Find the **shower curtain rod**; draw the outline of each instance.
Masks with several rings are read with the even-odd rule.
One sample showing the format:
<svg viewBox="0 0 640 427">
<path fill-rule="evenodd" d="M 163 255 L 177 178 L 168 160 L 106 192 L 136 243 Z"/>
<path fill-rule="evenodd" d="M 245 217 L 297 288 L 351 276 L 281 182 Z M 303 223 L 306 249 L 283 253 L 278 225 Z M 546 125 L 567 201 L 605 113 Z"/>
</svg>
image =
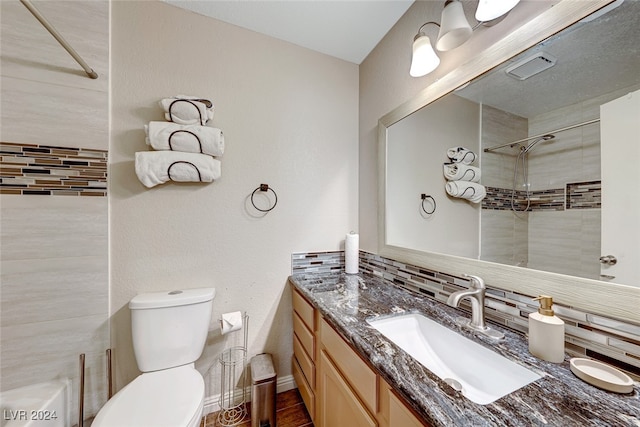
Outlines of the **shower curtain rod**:
<svg viewBox="0 0 640 427">
<path fill-rule="evenodd" d="M 34 16 L 50 33 L 67 51 L 78 63 L 84 70 L 90 78 L 97 79 L 98 75 L 80 56 L 63 37 L 48 21 L 31 3 L 30 0 L 20 0 L 21 2 Z"/>
<path fill-rule="evenodd" d="M 562 128 L 540 134 L 532 136 L 511 142 L 487 148 L 482 151 L 489 152 L 501 148 L 508 146 L 512 147 L 517 144 L 545 136 L 545 135 L 552 134 L 572 129 L 590 124 L 595 123 L 600 121 L 599 117 L 598 119 L 594 119 Z"/>
</svg>

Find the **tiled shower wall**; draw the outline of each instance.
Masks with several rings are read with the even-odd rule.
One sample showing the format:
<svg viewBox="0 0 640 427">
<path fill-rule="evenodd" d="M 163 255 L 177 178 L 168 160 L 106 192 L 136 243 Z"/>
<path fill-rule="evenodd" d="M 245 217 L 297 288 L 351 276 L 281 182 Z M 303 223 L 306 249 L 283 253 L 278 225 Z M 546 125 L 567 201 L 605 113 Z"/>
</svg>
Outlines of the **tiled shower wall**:
<svg viewBox="0 0 640 427">
<path fill-rule="evenodd" d="M 593 124 L 556 134 L 555 139 L 539 143 L 529 156 L 529 175 L 531 202 L 527 210 L 524 188 L 516 188 L 513 204 L 519 213 L 512 213 L 512 186 L 517 149 L 507 147 L 488 153 L 483 152 L 481 157 L 483 182 L 487 187 L 487 196 L 482 203 L 482 238 L 481 259 L 490 261 L 594 279 L 599 279 L 600 217 L 601 197 L 600 186 L 599 125 Z M 599 117 L 599 110 L 593 107 L 602 99 L 573 105 L 532 118 L 519 117 L 491 107 L 483 106 L 483 148 L 543 133 Z M 518 179 L 522 182 L 520 166 Z M 618 94 L 611 94 L 609 98 L 614 99 Z"/>
<path fill-rule="evenodd" d="M 481 152 L 482 182 L 487 188 L 487 197 L 482 203 L 482 238 L 481 259 L 593 279 L 600 280 L 600 218 L 601 200 L 600 163 L 600 131 L 599 122 L 556 133 L 554 139 L 539 143 L 530 154 L 528 171 L 532 201 L 528 212 L 511 213 L 511 196 L 517 148 L 503 148 L 490 153 Z M 483 148 L 502 144 L 529 136 L 549 133 L 565 127 L 599 118 L 599 106 L 639 88 L 635 86 L 528 118 L 521 117 L 487 106 L 482 107 L 482 138 Z M 522 212 L 526 207 L 523 188 L 517 188 L 515 207 Z"/>
<path fill-rule="evenodd" d="M 555 313 L 565 321 L 565 329 L 566 351 L 573 356 L 585 356 L 611 363 L 640 379 L 640 325 L 586 312 L 577 307 L 570 307 L 559 304 L 554 304 Z M 378 255 L 360 251 L 360 271 L 378 276 L 414 292 L 426 295 L 444 304 L 451 293 L 470 286 L 467 279 L 392 260 Z M 539 304 L 533 300 L 533 296 L 492 288 L 488 282 L 485 303 L 485 313 L 488 319 L 504 326 L 526 334 L 528 330 L 528 314 L 537 310 Z M 327 273 L 344 271 L 344 252 L 330 252 L 298 253 L 292 254 L 292 274 L 313 273 Z M 462 308 L 470 312 L 470 306 L 463 300 Z"/>
<path fill-rule="evenodd" d="M 18 1 L 1 1 L 1 141 L 0 204 L 1 361 L 0 370 L 2 391 L 55 379 L 72 378 L 71 425 L 78 420 L 79 354 L 85 353 L 85 419 L 95 414 L 106 400 L 106 350 L 109 346 L 108 310 L 108 210 L 106 181 L 108 140 L 108 53 L 109 6 L 107 1 L 39 2 L 33 3 L 100 76 L 97 80 L 89 79 L 82 69 Z"/>
</svg>

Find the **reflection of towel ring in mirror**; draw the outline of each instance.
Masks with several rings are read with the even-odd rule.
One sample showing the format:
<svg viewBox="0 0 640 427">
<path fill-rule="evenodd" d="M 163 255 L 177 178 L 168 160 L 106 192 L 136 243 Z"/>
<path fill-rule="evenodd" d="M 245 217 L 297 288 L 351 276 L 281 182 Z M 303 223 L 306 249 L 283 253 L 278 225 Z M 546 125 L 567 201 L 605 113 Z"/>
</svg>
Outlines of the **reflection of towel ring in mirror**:
<svg viewBox="0 0 640 427">
<path fill-rule="evenodd" d="M 434 198 L 430 195 L 426 195 L 425 193 L 421 194 L 421 200 L 422 198 L 421 206 L 422 210 L 427 214 L 430 215 L 434 213 L 436 209 L 436 202 Z M 429 199 L 433 205 L 433 209 L 431 211 L 427 211 L 425 208 L 425 200 L 426 200 Z"/>
<path fill-rule="evenodd" d="M 275 208 L 276 204 L 277 206 L 278 198 L 276 192 L 266 184 L 260 184 L 260 186 L 258 187 L 252 192 L 251 197 L 251 202 L 254 208 L 259 211 L 264 212 L 268 212 Z M 254 201 L 254 195 L 259 191 L 264 192 L 268 191 L 272 192 L 275 198 L 275 200 L 273 204 L 270 208 L 266 209 L 262 209 L 256 206 L 256 205 Z"/>
<path fill-rule="evenodd" d="M 475 188 L 471 187 L 468 187 L 464 189 L 462 193 L 458 196 L 456 196 L 462 198 L 467 197 L 471 197 L 475 196 L 476 190 L 475 192 Z M 470 196 L 466 196 L 467 189 L 472 191 L 472 193 Z"/>
</svg>

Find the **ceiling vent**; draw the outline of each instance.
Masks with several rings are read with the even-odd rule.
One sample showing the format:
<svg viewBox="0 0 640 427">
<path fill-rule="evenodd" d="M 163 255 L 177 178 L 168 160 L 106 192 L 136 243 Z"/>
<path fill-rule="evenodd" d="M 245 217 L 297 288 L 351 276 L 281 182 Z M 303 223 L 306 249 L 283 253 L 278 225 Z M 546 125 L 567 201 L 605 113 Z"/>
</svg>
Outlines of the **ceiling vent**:
<svg viewBox="0 0 640 427">
<path fill-rule="evenodd" d="M 505 70 L 508 75 L 519 80 L 524 80 L 549 68 L 555 65 L 557 59 L 551 54 L 544 52 L 539 52 L 534 54 L 516 62 Z"/>
</svg>

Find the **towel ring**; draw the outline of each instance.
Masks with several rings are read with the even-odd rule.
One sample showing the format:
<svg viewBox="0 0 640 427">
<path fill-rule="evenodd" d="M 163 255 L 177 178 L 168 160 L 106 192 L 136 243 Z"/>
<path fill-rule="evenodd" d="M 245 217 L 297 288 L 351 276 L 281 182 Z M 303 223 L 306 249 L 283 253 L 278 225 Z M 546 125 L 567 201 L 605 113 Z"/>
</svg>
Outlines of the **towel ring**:
<svg viewBox="0 0 640 427">
<path fill-rule="evenodd" d="M 426 195 L 425 193 L 421 194 L 421 200 L 422 198 L 421 206 L 422 210 L 427 214 L 430 215 L 434 213 L 436 209 L 436 202 L 434 198 L 430 195 Z M 430 212 L 425 209 L 425 200 L 428 200 L 426 199 L 430 199 L 432 204 L 433 204 L 433 208 Z"/>
<path fill-rule="evenodd" d="M 200 183 L 202 180 L 201 174 L 197 166 L 190 162 L 186 161 L 176 161 L 172 163 L 171 164 L 167 170 L 168 176 L 170 180 L 174 181 L 172 177 L 171 176 L 171 168 L 177 164 L 186 164 L 192 166 L 196 171 L 198 175 L 198 179 Z"/>
<path fill-rule="evenodd" d="M 199 137 L 194 133 L 190 131 L 186 130 L 176 130 L 171 133 L 168 138 L 168 143 L 171 151 L 173 151 L 172 140 L 172 138 L 175 134 L 180 133 L 186 133 L 192 135 L 197 141 L 199 145 L 199 153 L 203 153 L 202 143 L 201 142 Z"/>
<path fill-rule="evenodd" d="M 278 198 L 276 192 L 266 184 L 260 184 L 260 186 L 258 187 L 252 192 L 251 197 L 251 202 L 254 208 L 259 211 L 264 212 L 268 212 L 274 209 L 277 204 L 278 200 Z M 273 204 L 270 208 L 266 209 L 262 209 L 256 206 L 255 202 L 254 201 L 254 195 L 255 195 L 257 191 L 265 192 L 270 190 L 273 194 L 275 198 L 275 200 Z"/>
<path fill-rule="evenodd" d="M 176 99 L 170 104 L 168 113 L 172 122 L 174 122 L 173 118 L 172 109 L 172 108 L 176 103 L 181 102 L 186 102 L 194 106 L 198 112 L 200 125 L 204 126 L 205 124 L 203 121 L 202 114 L 200 110 L 196 104 L 190 100 L 186 99 Z M 202 101 L 200 100 L 195 100 L 198 101 Z"/>
</svg>

